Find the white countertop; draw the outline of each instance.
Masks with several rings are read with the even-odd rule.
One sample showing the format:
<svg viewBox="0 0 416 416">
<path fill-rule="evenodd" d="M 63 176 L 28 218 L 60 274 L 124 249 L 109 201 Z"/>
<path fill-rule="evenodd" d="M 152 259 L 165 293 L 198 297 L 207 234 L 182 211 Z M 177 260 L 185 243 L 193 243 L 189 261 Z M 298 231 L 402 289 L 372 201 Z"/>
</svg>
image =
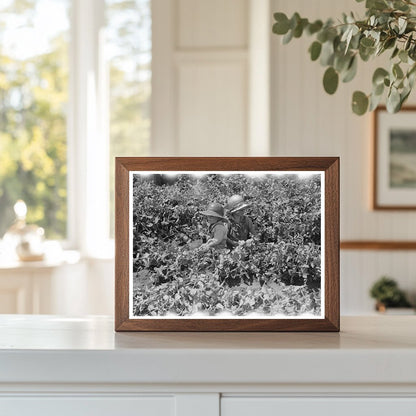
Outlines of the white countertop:
<svg viewBox="0 0 416 416">
<path fill-rule="evenodd" d="M 155 384 L 264 383 L 403 383 L 416 384 L 416 316 L 387 316 L 345 317 L 341 319 L 341 333 L 115 333 L 112 319 L 105 317 L 66 318 L 57 316 L 42 316 L 2 315 L 0 319 L 0 383 L 134 383 Z"/>
</svg>

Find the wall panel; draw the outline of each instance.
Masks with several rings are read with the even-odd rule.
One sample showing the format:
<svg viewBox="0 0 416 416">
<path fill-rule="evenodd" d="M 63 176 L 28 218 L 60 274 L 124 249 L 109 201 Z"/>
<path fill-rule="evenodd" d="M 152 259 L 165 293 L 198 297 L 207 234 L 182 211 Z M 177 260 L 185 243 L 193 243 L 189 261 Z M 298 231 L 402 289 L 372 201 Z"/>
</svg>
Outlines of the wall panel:
<svg viewBox="0 0 416 416">
<path fill-rule="evenodd" d="M 220 154 L 224 156 L 241 156 L 245 154 L 246 117 L 246 86 L 247 82 L 246 67 L 244 62 L 232 62 L 210 62 L 209 64 L 200 62 L 182 63 L 178 71 L 178 84 L 180 88 L 178 92 L 178 130 L 179 152 L 180 156 L 215 156 Z"/>
<path fill-rule="evenodd" d="M 179 49 L 233 48 L 246 48 L 248 41 L 248 0 L 178 0 L 178 6 L 177 11 L 178 15 L 177 36 L 178 43 L 177 45 Z"/>
</svg>

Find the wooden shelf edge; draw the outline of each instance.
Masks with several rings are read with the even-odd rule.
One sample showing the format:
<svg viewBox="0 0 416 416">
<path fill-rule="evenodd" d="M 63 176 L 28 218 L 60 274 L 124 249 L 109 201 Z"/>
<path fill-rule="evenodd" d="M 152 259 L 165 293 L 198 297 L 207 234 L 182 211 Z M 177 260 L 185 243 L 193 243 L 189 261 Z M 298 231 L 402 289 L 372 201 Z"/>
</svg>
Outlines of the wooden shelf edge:
<svg viewBox="0 0 416 416">
<path fill-rule="evenodd" d="M 340 250 L 416 250 L 416 241 L 341 241 L 340 246 Z"/>
</svg>

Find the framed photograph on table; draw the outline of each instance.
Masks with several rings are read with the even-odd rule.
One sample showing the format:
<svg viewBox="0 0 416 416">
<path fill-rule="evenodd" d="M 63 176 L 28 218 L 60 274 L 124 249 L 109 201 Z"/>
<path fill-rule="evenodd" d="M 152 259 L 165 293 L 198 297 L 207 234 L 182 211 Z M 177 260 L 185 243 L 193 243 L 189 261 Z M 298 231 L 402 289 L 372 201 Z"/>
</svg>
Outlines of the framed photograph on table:
<svg viewBox="0 0 416 416">
<path fill-rule="evenodd" d="M 397 114 L 389 114 L 384 106 L 376 109 L 373 116 L 374 130 L 373 151 L 374 157 L 373 188 L 373 208 L 389 210 L 411 210 L 416 209 L 416 107 L 405 107 Z"/>
<path fill-rule="evenodd" d="M 339 159 L 334 157 L 312 158 L 116 158 L 116 210 L 115 331 L 339 331 Z"/>
</svg>

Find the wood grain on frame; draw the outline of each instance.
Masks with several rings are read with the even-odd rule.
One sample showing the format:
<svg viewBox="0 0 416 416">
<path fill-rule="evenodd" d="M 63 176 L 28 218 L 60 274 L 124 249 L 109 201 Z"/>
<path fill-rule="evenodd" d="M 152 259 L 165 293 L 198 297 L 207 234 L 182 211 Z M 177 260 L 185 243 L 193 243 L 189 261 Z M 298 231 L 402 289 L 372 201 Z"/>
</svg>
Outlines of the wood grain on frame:
<svg viewBox="0 0 416 416">
<path fill-rule="evenodd" d="M 203 158 L 182 158 L 178 157 L 160 158 L 156 157 L 150 158 L 125 157 L 116 159 L 115 241 L 116 245 L 115 274 L 115 331 L 339 331 L 339 187 L 339 157 L 305 157 L 287 158 L 283 157 Z M 325 244 L 322 248 L 325 253 L 325 318 L 308 319 L 249 319 L 245 318 L 227 319 L 129 319 L 129 171 L 197 171 L 199 170 L 208 171 L 321 171 L 325 172 Z"/>
<path fill-rule="evenodd" d="M 416 210 L 416 206 L 387 205 L 380 205 L 378 202 L 378 186 L 377 182 L 378 172 L 378 154 L 379 146 L 378 139 L 379 129 L 378 125 L 379 121 L 379 116 L 380 112 L 388 111 L 385 106 L 379 106 L 374 111 L 372 117 L 373 133 L 372 142 L 373 146 L 372 159 L 373 164 L 372 191 L 372 206 L 373 210 L 399 210 L 403 211 Z M 409 112 L 411 111 L 416 112 L 416 106 L 406 106 L 401 109 L 400 112 Z"/>
</svg>

